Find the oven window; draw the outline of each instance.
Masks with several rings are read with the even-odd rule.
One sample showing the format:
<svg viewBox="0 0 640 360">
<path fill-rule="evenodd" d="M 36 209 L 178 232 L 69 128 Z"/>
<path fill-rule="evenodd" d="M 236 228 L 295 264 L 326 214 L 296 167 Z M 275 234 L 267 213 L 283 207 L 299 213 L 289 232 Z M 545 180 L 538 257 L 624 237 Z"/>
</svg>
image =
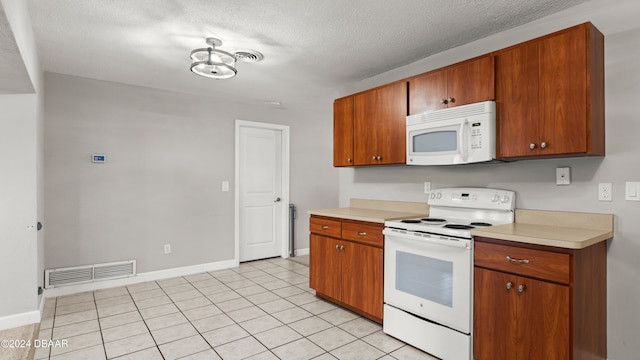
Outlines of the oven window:
<svg viewBox="0 0 640 360">
<path fill-rule="evenodd" d="M 398 251 L 396 251 L 396 289 L 403 292 L 446 306 L 452 307 L 453 295 L 453 263 L 451 262 L 429 257 Z"/>
<path fill-rule="evenodd" d="M 456 151 L 458 142 L 457 139 L 457 131 L 453 130 L 449 130 L 445 131 L 440 131 L 428 132 L 412 136 L 412 151 L 415 153 L 428 153 L 435 152 Z"/>
</svg>

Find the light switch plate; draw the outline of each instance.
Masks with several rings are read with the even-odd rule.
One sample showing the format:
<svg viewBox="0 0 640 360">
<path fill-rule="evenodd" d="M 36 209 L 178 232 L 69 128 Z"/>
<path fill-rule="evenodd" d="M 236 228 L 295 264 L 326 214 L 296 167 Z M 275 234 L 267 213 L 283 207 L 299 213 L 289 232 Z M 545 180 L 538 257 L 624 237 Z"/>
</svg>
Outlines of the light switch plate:
<svg viewBox="0 0 640 360">
<path fill-rule="evenodd" d="M 222 181 L 221 190 L 224 192 L 228 192 L 229 190 L 229 181 Z"/>
<path fill-rule="evenodd" d="M 431 185 L 430 182 L 424 182 L 424 193 L 426 194 L 430 193 L 431 189 Z"/>
<path fill-rule="evenodd" d="M 625 185 L 625 200 L 632 201 L 640 201 L 640 182 L 626 182 Z"/>
</svg>

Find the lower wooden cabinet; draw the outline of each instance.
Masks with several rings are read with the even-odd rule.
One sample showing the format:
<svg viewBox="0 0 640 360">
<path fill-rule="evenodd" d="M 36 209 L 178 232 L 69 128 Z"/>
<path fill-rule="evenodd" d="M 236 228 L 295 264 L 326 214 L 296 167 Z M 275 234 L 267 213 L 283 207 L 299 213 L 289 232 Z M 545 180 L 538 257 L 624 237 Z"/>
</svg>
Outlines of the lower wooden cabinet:
<svg viewBox="0 0 640 360">
<path fill-rule="evenodd" d="M 339 304 L 372 320 L 381 323 L 383 315 L 383 248 L 382 225 L 331 218 L 316 217 L 312 215 L 310 223 L 310 287 L 316 290 L 317 295 Z"/>
<path fill-rule="evenodd" d="M 475 241 L 474 294 L 474 358 L 478 360 L 557 359 L 606 359 L 606 242 L 602 242 L 581 250 L 564 249 L 521 244 L 477 237 Z"/>
<path fill-rule="evenodd" d="M 569 308 L 569 286 L 552 283 L 481 268 L 476 268 L 475 273 L 475 283 L 478 289 L 475 301 L 475 321 L 481 325 L 482 333 L 477 333 L 474 347 L 476 359 L 569 359 Z M 485 341 L 490 337 L 491 341 Z"/>
</svg>

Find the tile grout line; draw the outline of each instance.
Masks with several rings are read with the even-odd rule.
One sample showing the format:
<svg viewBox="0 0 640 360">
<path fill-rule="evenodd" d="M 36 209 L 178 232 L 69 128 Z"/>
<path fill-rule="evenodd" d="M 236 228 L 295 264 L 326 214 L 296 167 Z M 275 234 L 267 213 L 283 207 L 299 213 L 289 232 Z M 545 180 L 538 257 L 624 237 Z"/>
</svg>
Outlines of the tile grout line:
<svg viewBox="0 0 640 360">
<path fill-rule="evenodd" d="M 131 299 L 138 313 L 150 336 L 154 342 L 155 346 L 160 354 L 163 360 L 165 360 L 165 356 L 162 353 L 156 340 L 153 336 L 153 335 L 146 321 L 142 315 L 139 308 L 137 303 L 132 294 L 127 286 L 124 287 L 131 298 Z M 164 291 L 157 282 L 158 281 L 154 281 L 155 284 Z M 139 350 L 139 351 L 143 351 L 146 349 L 141 349 L 143 350 Z M 127 354 L 127 355 L 135 353 L 135 352 Z M 109 359 L 108 357 L 105 358 Z"/>
<path fill-rule="evenodd" d="M 95 305 L 97 321 L 100 333 L 100 335 L 102 342 L 102 347 L 105 357 L 105 359 L 109 359 L 106 351 L 106 342 L 105 342 L 101 324 L 100 319 L 100 315 L 98 311 L 98 305 L 97 300 L 95 296 L 95 291 L 92 291 L 92 296 L 94 301 L 94 305 Z"/>
</svg>

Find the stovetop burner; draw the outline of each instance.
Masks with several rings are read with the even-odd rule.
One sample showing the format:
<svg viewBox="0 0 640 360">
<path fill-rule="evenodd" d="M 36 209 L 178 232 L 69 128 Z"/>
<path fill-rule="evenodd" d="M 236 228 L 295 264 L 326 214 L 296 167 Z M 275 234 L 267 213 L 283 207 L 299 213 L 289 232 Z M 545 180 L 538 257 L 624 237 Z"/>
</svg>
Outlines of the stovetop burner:
<svg viewBox="0 0 640 360">
<path fill-rule="evenodd" d="M 445 228 L 461 230 L 469 230 L 474 228 L 474 226 L 461 224 L 448 224 L 443 226 Z"/>
<path fill-rule="evenodd" d="M 484 226 L 484 227 L 488 226 L 492 226 L 494 224 L 483 222 L 472 222 L 468 225 L 475 226 Z"/>
<path fill-rule="evenodd" d="M 437 218 L 424 218 L 420 220 L 422 221 L 422 222 L 438 224 L 439 223 L 443 223 L 447 221 L 445 219 Z"/>
<path fill-rule="evenodd" d="M 404 219 L 400 221 L 403 223 L 413 223 L 411 224 L 421 223 L 421 220 L 415 219 Z"/>
</svg>

